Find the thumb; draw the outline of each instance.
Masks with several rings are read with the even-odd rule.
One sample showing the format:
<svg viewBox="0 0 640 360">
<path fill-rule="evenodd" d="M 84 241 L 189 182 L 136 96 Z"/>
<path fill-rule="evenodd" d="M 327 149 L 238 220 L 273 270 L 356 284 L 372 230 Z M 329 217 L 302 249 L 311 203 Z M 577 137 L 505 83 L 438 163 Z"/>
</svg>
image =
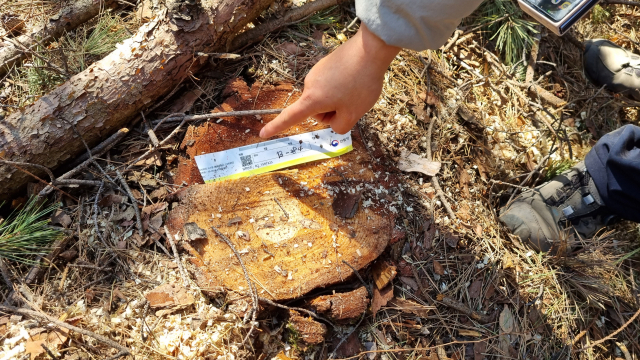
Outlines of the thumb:
<svg viewBox="0 0 640 360">
<path fill-rule="evenodd" d="M 275 119 L 265 125 L 260 132 L 260 138 L 268 138 L 284 130 L 305 120 L 309 117 L 317 113 L 314 103 L 308 100 L 304 97 L 302 97 L 291 105 L 283 110 Z"/>
<path fill-rule="evenodd" d="M 337 111 L 327 115 L 323 120 L 324 123 L 327 123 L 331 126 L 332 130 L 338 134 L 345 134 L 353 128 L 358 119 L 350 115 L 345 113 L 345 111 Z"/>
</svg>

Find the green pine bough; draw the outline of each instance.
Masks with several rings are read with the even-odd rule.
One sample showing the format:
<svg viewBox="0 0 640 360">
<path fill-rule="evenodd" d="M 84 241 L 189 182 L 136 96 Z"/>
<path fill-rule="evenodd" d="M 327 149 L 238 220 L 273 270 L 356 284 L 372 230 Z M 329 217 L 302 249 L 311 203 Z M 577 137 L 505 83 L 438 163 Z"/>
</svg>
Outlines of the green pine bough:
<svg viewBox="0 0 640 360">
<path fill-rule="evenodd" d="M 496 48 L 501 54 L 506 64 L 511 66 L 520 62 L 523 57 L 523 53 L 528 53 L 534 41 L 535 29 L 536 23 L 528 20 L 525 13 L 523 13 L 515 1 L 509 0 L 485 0 L 477 11 L 478 17 L 473 21 L 475 25 L 484 25 L 484 29 L 488 38 L 495 41 Z"/>
<path fill-rule="evenodd" d="M 0 258 L 30 264 L 34 263 L 34 257 L 38 255 L 46 255 L 48 252 L 52 243 L 62 235 L 62 232 L 49 226 L 50 219 L 46 216 L 49 215 L 58 208 L 59 204 L 55 204 L 45 207 L 44 204 L 35 197 L 33 197 L 19 210 L 14 211 L 6 220 L 0 222 Z"/>
</svg>

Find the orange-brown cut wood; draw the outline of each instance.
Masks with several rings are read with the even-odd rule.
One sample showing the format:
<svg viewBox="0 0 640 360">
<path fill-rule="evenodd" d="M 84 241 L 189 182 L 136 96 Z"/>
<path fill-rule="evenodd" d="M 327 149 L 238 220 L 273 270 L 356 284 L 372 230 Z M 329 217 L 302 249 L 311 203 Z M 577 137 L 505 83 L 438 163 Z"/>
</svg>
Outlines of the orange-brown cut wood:
<svg viewBox="0 0 640 360">
<path fill-rule="evenodd" d="M 260 142 L 259 131 L 264 123 L 252 116 L 207 123 L 189 128 L 182 146 L 187 152 L 180 160 L 176 183 L 188 182 L 191 186 L 176 195 L 177 205 L 170 213 L 167 223 L 172 234 L 184 235 L 183 227 L 187 223 L 194 222 L 207 233 L 207 239 L 191 242 L 194 261 L 204 274 L 198 279 L 207 288 L 222 286 L 240 292 L 246 292 L 248 287 L 240 264 L 226 243 L 222 242 L 210 227 L 215 227 L 229 238 L 240 253 L 260 296 L 280 300 L 298 297 L 313 289 L 340 282 L 352 275 L 352 270 L 341 261 L 345 260 L 356 269 L 361 269 L 379 256 L 390 240 L 398 207 L 388 189 L 398 184 L 396 178 L 384 172 L 370 156 L 357 131 L 352 132 L 354 150 L 340 157 L 299 165 L 286 170 L 216 183 L 191 185 L 202 181 L 192 157 L 202 154 Z M 227 89 L 227 94 L 232 94 L 222 106 L 224 111 L 283 107 L 293 102 L 298 95 L 288 83 L 274 86 L 255 83 L 250 90 L 241 80 L 235 80 Z M 343 219 L 335 214 L 332 205 L 339 193 L 358 193 L 362 193 L 359 206 L 352 219 Z M 316 130 L 326 127 L 309 120 L 287 131 L 282 136 Z M 261 119 L 266 122 L 274 118 L 265 116 Z"/>
</svg>

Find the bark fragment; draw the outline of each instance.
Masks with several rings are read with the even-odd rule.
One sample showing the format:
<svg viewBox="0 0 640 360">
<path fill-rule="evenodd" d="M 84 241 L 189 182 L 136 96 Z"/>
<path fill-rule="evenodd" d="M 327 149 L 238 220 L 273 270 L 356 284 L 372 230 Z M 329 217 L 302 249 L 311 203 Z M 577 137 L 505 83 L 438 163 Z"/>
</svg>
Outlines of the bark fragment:
<svg viewBox="0 0 640 360">
<path fill-rule="evenodd" d="M 356 318 L 366 311 L 369 304 L 368 292 L 364 286 L 350 292 L 331 295 L 324 295 L 312 300 L 310 306 L 320 313 L 325 313 L 334 320 L 344 320 Z"/>
<path fill-rule="evenodd" d="M 289 322 L 292 328 L 296 333 L 305 343 L 310 345 L 319 344 L 323 342 L 327 333 L 327 329 L 325 325 L 314 320 L 310 317 L 301 316 L 296 310 L 290 310 L 289 315 Z"/>
</svg>

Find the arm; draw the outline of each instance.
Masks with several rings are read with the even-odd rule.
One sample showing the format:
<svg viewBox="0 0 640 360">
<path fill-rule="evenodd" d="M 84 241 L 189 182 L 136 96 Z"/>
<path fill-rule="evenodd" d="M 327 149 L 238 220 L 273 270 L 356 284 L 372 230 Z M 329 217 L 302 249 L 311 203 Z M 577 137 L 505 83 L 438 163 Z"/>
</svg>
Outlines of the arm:
<svg viewBox="0 0 640 360">
<path fill-rule="evenodd" d="M 401 48 L 388 45 L 377 36 L 368 30 L 367 25 L 362 25 L 358 33 L 329 55 L 317 63 L 305 78 L 303 94 L 295 103 L 288 107 L 275 119 L 264 126 L 260 133 L 261 137 L 268 138 L 286 129 L 311 117 L 328 124 L 338 133 L 343 134 L 349 131 L 363 114 L 367 112 L 376 102 L 380 94 L 385 73 L 389 65 Z"/>
<path fill-rule="evenodd" d="M 455 29 L 462 17 L 471 13 L 482 0 L 465 1 L 461 0 L 356 0 L 357 15 L 362 19 L 362 24 L 357 34 L 315 65 L 305 78 L 303 95 L 295 103 L 288 107 L 275 119 L 264 126 L 259 135 L 264 138 L 270 137 L 310 117 L 330 125 L 335 132 L 342 134 L 348 132 L 355 124 L 376 102 L 381 92 L 385 73 L 390 63 L 403 47 L 415 49 L 436 48 L 442 45 Z"/>
</svg>

